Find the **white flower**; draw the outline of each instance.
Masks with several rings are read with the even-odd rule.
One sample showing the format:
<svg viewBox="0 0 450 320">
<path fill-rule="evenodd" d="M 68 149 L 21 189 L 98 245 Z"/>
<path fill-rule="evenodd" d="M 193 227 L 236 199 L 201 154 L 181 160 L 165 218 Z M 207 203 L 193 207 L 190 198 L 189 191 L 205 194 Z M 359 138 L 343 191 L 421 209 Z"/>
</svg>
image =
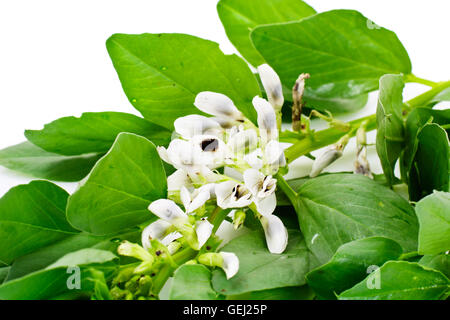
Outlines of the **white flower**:
<svg viewBox="0 0 450 320">
<path fill-rule="evenodd" d="M 186 213 L 190 214 L 205 204 L 206 201 L 210 199 L 211 195 L 209 184 L 197 189 L 191 194 L 185 186 L 182 186 L 180 190 L 180 198 L 185 208 Z"/>
<path fill-rule="evenodd" d="M 167 182 L 168 190 L 169 192 L 174 191 L 178 191 L 180 190 L 183 185 L 187 188 L 191 188 L 192 184 L 190 179 L 188 173 L 182 169 L 178 169 L 167 178 Z"/>
<path fill-rule="evenodd" d="M 195 156 L 195 162 L 211 169 L 223 166 L 225 164 L 229 161 L 231 157 L 231 153 L 227 145 L 220 139 L 214 136 L 210 135 L 198 135 L 200 136 L 195 136 L 189 141 L 193 144 Z"/>
<path fill-rule="evenodd" d="M 206 134 L 215 136 L 220 137 L 223 132 L 223 129 L 219 123 L 210 118 L 204 116 L 198 115 L 193 114 L 176 119 L 174 123 L 175 131 L 179 134 L 185 139 L 189 139 L 197 135 L 204 135 Z"/>
<path fill-rule="evenodd" d="M 284 154 L 284 150 L 280 142 L 275 140 L 271 140 L 264 148 L 264 157 L 263 162 L 269 171 L 273 173 L 277 172 L 280 167 L 286 166 L 286 159 Z"/>
<path fill-rule="evenodd" d="M 199 263 L 212 267 L 219 267 L 223 269 L 226 275 L 226 278 L 229 279 L 236 275 L 239 269 L 239 260 L 235 253 L 227 252 L 223 252 L 218 253 L 205 253 L 199 256 L 198 259 Z"/>
<path fill-rule="evenodd" d="M 272 176 L 266 176 L 257 170 L 255 169 L 248 169 L 243 174 L 245 185 L 249 189 L 253 196 L 254 202 L 256 206 L 259 213 L 263 215 L 268 215 L 272 214 L 276 207 L 276 197 L 275 192 L 277 179 L 273 179 Z"/>
<path fill-rule="evenodd" d="M 146 227 L 143 231 L 141 237 L 142 246 L 147 250 L 152 247 L 151 246 L 150 240 L 156 239 L 162 243 L 163 245 L 168 246 L 169 244 L 182 236 L 180 233 L 175 231 L 167 234 L 168 229 L 172 227 L 171 224 L 163 220 L 159 219 Z"/>
<path fill-rule="evenodd" d="M 168 149 L 166 149 L 163 147 L 158 147 L 157 150 L 162 160 L 172 165 L 177 169 L 182 169 L 189 173 L 201 171 L 201 167 L 205 165 L 198 162 L 198 157 L 197 159 L 198 152 L 190 141 L 187 141 L 179 139 L 175 139 L 170 142 Z"/>
<path fill-rule="evenodd" d="M 227 279 L 229 279 L 236 275 L 239 269 L 239 260 L 235 253 L 227 252 L 223 252 L 223 251 L 219 253 L 221 255 L 223 259 L 223 263 L 222 268 L 224 271 L 226 275 Z"/>
<path fill-rule="evenodd" d="M 258 148 L 252 152 L 249 153 L 244 156 L 244 161 L 248 163 L 252 168 L 260 170 L 263 166 L 263 153 L 261 149 L 259 148 Z"/>
<path fill-rule="evenodd" d="M 249 205 L 253 202 L 253 197 L 250 191 L 245 185 L 232 181 L 226 181 L 216 185 L 216 191 L 217 203 L 222 209 L 231 208 L 245 207 Z"/>
<path fill-rule="evenodd" d="M 277 216 L 273 215 L 269 215 L 267 216 L 261 216 L 260 219 L 262 225 L 265 233 L 266 241 L 268 248 L 271 253 L 278 254 L 282 253 L 286 248 L 288 241 L 288 235 L 287 230 L 281 220 Z"/>
<path fill-rule="evenodd" d="M 215 116 L 219 118 L 231 119 L 237 121 L 242 121 L 244 118 L 241 112 L 237 109 L 232 100 L 225 95 L 219 93 L 206 91 L 205 92 L 201 92 L 196 96 L 194 104 L 198 109 L 208 114 Z"/>
<path fill-rule="evenodd" d="M 206 220 L 202 220 L 201 223 L 196 223 L 195 227 L 192 227 L 189 221 L 189 218 L 187 214 L 171 200 L 165 199 L 160 199 L 152 202 L 149 207 L 149 210 L 161 219 L 178 229 L 179 232 L 184 235 L 191 234 L 191 230 L 194 229 L 196 237 L 195 242 L 189 244 L 195 248 L 193 249 L 199 250 L 201 248 L 211 235 L 212 231 L 212 224 Z M 186 240 L 190 241 L 188 238 Z"/>
<path fill-rule="evenodd" d="M 257 67 L 257 71 L 260 77 L 263 86 L 266 92 L 268 99 L 270 103 L 277 112 L 283 107 L 284 99 L 282 89 L 282 85 L 279 77 L 275 71 L 267 64 L 263 64 Z"/>
<path fill-rule="evenodd" d="M 315 177 L 321 173 L 323 169 L 324 169 L 332 163 L 342 156 L 343 152 L 342 151 L 337 145 L 333 145 L 325 150 L 323 153 L 314 160 L 310 174 L 311 178 Z"/>
<path fill-rule="evenodd" d="M 250 152 L 254 150 L 257 146 L 258 142 L 258 137 L 256 131 L 253 129 L 242 130 L 238 129 L 230 133 L 230 136 L 227 142 L 227 145 L 229 149 L 235 156 L 244 153 Z"/>
<path fill-rule="evenodd" d="M 252 101 L 254 107 L 257 112 L 257 119 L 258 127 L 260 131 L 260 135 L 264 143 L 270 142 L 268 141 L 273 140 L 278 139 L 278 131 L 276 115 L 274 110 L 270 103 L 266 100 L 257 96 L 255 96 Z"/>
</svg>

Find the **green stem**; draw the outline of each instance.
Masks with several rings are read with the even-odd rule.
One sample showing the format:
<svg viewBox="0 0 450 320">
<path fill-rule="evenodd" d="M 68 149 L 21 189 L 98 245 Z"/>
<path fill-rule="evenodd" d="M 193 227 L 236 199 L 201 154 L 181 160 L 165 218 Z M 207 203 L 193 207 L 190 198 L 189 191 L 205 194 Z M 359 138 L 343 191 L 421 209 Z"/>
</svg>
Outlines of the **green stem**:
<svg viewBox="0 0 450 320">
<path fill-rule="evenodd" d="M 409 107 L 411 109 L 417 107 L 423 107 L 427 105 L 434 97 L 442 91 L 450 87 L 450 81 L 445 81 L 447 82 L 442 82 L 438 83 L 430 90 L 406 102 L 405 101 L 405 105 Z"/>
<path fill-rule="evenodd" d="M 278 173 L 275 175 L 275 179 L 277 179 L 277 184 L 286 195 L 290 201 L 292 205 L 296 206 L 295 205 L 297 200 L 296 200 L 298 195 L 290 186 L 284 178 L 280 173 Z"/>
<path fill-rule="evenodd" d="M 408 82 L 412 82 L 426 85 L 432 87 L 436 86 L 438 83 L 428 80 L 421 78 L 418 77 L 412 74 L 410 74 L 405 76 L 405 81 Z"/>
<path fill-rule="evenodd" d="M 153 281 L 152 292 L 155 294 L 159 294 L 159 293 L 168 279 L 172 274 L 175 269 L 171 264 L 167 263 L 161 268 L 156 276 Z M 188 261 L 192 259 L 197 255 L 198 251 L 195 250 L 189 247 L 186 247 L 172 256 L 173 261 L 178 265 L 181 265 Z"/>
<path fill-rule="evenodd" d="M 342 128 L 338 128 L 334 127 L 319 131 L 314 133 L 313 137 L 306 137 L 300 140 L 285 150 L 286 161 L 289 163 L 302 156 L 306 155 L 315 150 L 337 142 L 342 137 L 347 134 L 352 138 L 356 133 L 356 129 L 360 127 L 362 123 L 367 122 L 366 131 L 370 131 L 376 129 L 376 114 L 354 120 L 349 122 L 349 128 L 345 130 Z"/>
<path fill-rule="evenodd" d="M 412 251 L 414 252 L 410 252 L 402 254 L 399 258 L 399 260 L 407 260 L 414 257 L 419 256 L 418 252 L 416 251 Z"/>
</svg>

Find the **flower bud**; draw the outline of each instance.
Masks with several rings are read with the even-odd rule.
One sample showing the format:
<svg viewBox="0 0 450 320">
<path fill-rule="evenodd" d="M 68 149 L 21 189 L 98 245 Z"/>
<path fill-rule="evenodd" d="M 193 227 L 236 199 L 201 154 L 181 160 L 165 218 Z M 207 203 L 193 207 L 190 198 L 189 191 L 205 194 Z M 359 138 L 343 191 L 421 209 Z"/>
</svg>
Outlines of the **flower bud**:
<svg viewBox="0 0 450 320">
<path fill-rule="evenodd" d="M 270 103 L 276 111 L 280 111 L 284 103 L 284 99 L 282 89 L 282 85 L 279 77 L 277 73 L 267 64 L 263 64 L 257 67 L 257 71 L 260 77 L 263 86 L 265 91 L 266 91 L 267 97 Z"/>
</svg>

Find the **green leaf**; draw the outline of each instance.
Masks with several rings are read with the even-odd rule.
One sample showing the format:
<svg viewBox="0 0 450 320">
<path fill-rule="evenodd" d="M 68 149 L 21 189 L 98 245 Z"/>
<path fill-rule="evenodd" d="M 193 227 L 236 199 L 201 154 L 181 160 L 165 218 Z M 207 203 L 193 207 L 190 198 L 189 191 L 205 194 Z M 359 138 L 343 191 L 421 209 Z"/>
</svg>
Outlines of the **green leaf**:
<svg viewBox="0 0 450 320">
<path fill-rule="evenodd" d="M 416 213 L 419 220 L 419 239 L 418 252 L 421 254 L 438 254 L 450 250 L 450 193 L 434 191 L 435 192 L 419 201 L 416 206 Z"/>
<path fill-rule="evenodd" d="M 336 295 L 358 283 L 366 277 L 370 266 L 378 266 L 383 265 L 386 261 L 398 259 L 402 253 L 402 248 L 394 241 L 386 238 L 378 237 L 371 237 L 350 242 L 340 246 L 330 261 L 326 264 L 314 270 L 307 274 L 307 282 L 321 298 L 330 299 L 335 299 Z"/>
<path fill-rule="evenodd" d="M 92 248 L 112 251 L 118 244 L 105 237 L 99 237 L 83 233 L 79 233 L 65 238 L 60 241 L 51 244 L 24 256 L 17 258 L 12 265 L 7 279 L 9 281 L 13 279 L 19 278 L 29 273 L 45 268 L 56 261 L 63 256 L 71 252 L 87 248 Z"/>
<path fill-rule="evenodd" d="M 150 140 L 157 145 L 165 145 L 170 142 L 171 132 L 167 129 L 131 114 L 115 112 L 102 112 L 98 113 L 84 113 L 80 118 L 72 117 L 64 117 L 45 125 L 43 130 L 26 130 L 25 135 L 30 142 L 47 151 L 64 155 L 78 155 L 88 153 L 104 153 L 108 151 L 119 133 L 124 132 L 132 133 L 143 136 Z"/>
<path fill-rule="evenodd" d="M 92 277 L 90 267 L 94 267 L 99 270 L 104 272 L 108 278 L 116 268 L 116 263 L 114 262 L 117 258 L 112 252 L 95 249 L 84 249 L 69 254 L 63 257 L 57 262 L 45 269 L 32 273 L 21 278 L 6 282 L 0 286 L 0 299 L 9 300 L 13 300 L 48 299 L 70 293 L 76 293 L 93 291 L 95 283 L 92 282 Z M 70 277 L 76 277 L 77 273 L 74 269 L 69 269 L 69 267 L 80 267 L 80 289 L 74 288 L 70 289 L 67 283 L 72 283 Z"/>
<path fill-rule="evenodd" d="M 218 300 L 218 294 L 213 289 L 211 285 L 211 271 L 206 267 L 202 265 L 183 265 L 176 270 L 173 277 L 173 280 L 169 295 L 169 300 Z"/>
<path fill-rule="evenodd" d="M 448 278 L 450 279 L 450 255 L 448 254 L 440 254 L 438 255 L 426 255 L 421 258 L 418 262 L 420 265 L 433 269 L 440 271 Z"/>
<path fill-rule="evenodd" d="M 430 102 L 430 106 L 433 106 L 441 102 L 448 101 L 450 101 L 450 88 L 447 88 L 437 94 Z"/>
<path fill-rule="evenodd" d="M 252 120 L 256 120 L 256 113 L 251 103 L 253 97 L 260 94 L 259 86 L 254 76 L 244 61 L 235 55 L 224 55 L 217 43 L 184 34 L 147 34 L 135 35 L 115 34 L 108 39 L 107 48 L 128 99 L 143 115 L 148 120 L 168 128 L 173 128 L 173 123 L 176 118 L 190 114 L 197 114 L 201 112 L 193 106 L 196 95 L 202 91 L 210 91 L 217 92 L 227 95 L 244 114 Z"/>
<path fill-rule="evenodd" d="M 431 122 L 443 125 L 450 123 L 450 110 L 435 110 L 427 108 L 414 108 L 409 114 L 406 121 L 405 129 L 405 148 L 401 158 L 401 165 L 402 177 L 409 183 L 409 175 L 414 158 L 417 151 L 418 140 L 417 135 L 420 129 L 426 124 Z"/>
<path fill-rule="evenodd" d="M 376 115 L 377 119 L 377 125 L 376 148 L 386 179 L 391 187 L 394 183 L 395 179 L 394 168 L 397 161 L 403 149 L 404 126 L 402 116 L 402 95 L 404 84 L 402 75 L 385 75 L 380 80 L 380 88 Z"/>
<path fill-rule="evenodd" d="M 314 262 L 312 261 L 302 236 L 298 231 L 289 230 L 289 242 L 285 251 L 281 254 L 271 254 L 267 248 L 263 232 L 256 231 L 243 235 L 231 241 L 221 249 L 221 251 L 234 253 L 238 256 L 240 265 L 238 273 L 232 278 L 227 280 L 225 274 L 222 270 L 217 269 L 213 271 L 212 281 L 213 287 L 217 292 L 226 295 L 235 295 L 249 292 L 289 286 L 300 286 L 305 284 L 305 275 L 310 269 Z"/>
<path fill-rule="evenodd" d="M 301 286 L 277 288 L 265 290 L 257 291 L 250 292 L 239 295 L 231 296 L 227 296 L 227 300 L 312 300 L 315 296 L 313 291 L 306 285 Z"/>
<path fill-rule="evenodd" d="M 450 184 L 449 174 L 450 170 L 449 157 L 449 142 L 447 133 L 443 128 L 436 124 L 431 123 L 423 126 L 419 131 L 417 135 L 417 147 L 408 177 L 410 200 L 417 201 L 435 190 L 448 192 Z"/>
<path fill-rule="evenodd" d="M 86 176 L 102 154 L 90 154 L 75 156 L 64 156 L 45 151 L 29 142 L 25 142 L 0 150 L 0 165 L 13 170 L 18 171 L 37 178 L 46 179 L 57 181 L 78 181 Z"/>
<path fill-rule="evenodd" d="M 4 267 L 0 267 L 0 284 L 2 284 L 7 277 L 10 269 L 10 267 L 8 266 Z"/>
<path fill-rule="evenodd" d="M 393 240 L 400 244 L 405 252 L 417 251 L 418 222 L 414 210 L 408 202 L 393 191 L 362 175 L 340 173 L 320 176 L 303 183 L 298 192 L 298 201 L 296 205 L 296 209 L 301 229 L 308 247 L 322 264 L 328 262 L 336 251 L 342 244 L 359 239 L 375 236 L 385 237 Z"/>
<path fill-rule="evenodd" d="M 10 264 L 14 259 L 34 251 L 49 244 L 69 236 L 77 232 L 68 223 L 65 218 L 65 210 L 68 194 L 61 188 L 47 181 L 32 181 L 30 184 L 17 186 L 8 191 L 0 200 L 0 259 L 3 263 Z"/>
<path fill-rule="evenodd" d="M 450 282 L 443 274 L 437 271 L 420 266 L 420 264 L 401 261 L 390 261 L 383 265 L 379 270 L 379 274 L 375 274 L 377 271 L 370 275 L 364 280 L 352 288 L 342 293 L 338 298 L 344 300 L 433 300 L 440 299 L 449 288 Z M 380 290 L 372 286 L 374 279 L 379 275 Z"/>
<path fill-rule="evenodd" d="M 232 43 L 239 51 L 247 61 L 251 63 L 255 67 L 264 63 L 264 59 L 254 47 L 250 39 L 250 33 L 252 29 L 260 25 L 292 21 L 296 21 L 312 15 L 316 13 L 314 9 L 302 1 L 298 0 L 248 0 L 244 1 L 236 0 L 221 0 L 217 5 L 218 14 L 228 37 Z"/>
<path fill-rule="evenodd" d="M 67 218 L 72 225 L 81 230 L 97 235 L 103 235 L 122 232 L 127 228 L 133 227 L 151 219 L 151 215 L 147 208 L 152 201 L 166 197 L 167 188 L 165 172 L 161 161 L 154 144 L 142 137 L 128 133 L 120 133 L 109 152 L 94 167 L 86 180 L 75 193 L 70 196 L 67 207 Z"/>
<path fill-rule="evenodd" d="M 411 64 L 407 53 L 395 34 L 387 29 L 369 27 L 370 20 L 356 11 L 348 10 L 334 10 L 314 15 L 297 22 L 281 23 L 256 27 L 251 34 L 251 38 L 256 48 L 268 63 L 276 70 L 285 86 L 292 87 L 299 74 L 308 73 L 312 76 L 307 82 L 307 88 L 305 92 L 306 102 L 310 98 L 351 98 L 378 89 L 378 81 L 381 76 L 388 73 L 400 73 L 409 74 L 411 70 Z"/>
</svg>

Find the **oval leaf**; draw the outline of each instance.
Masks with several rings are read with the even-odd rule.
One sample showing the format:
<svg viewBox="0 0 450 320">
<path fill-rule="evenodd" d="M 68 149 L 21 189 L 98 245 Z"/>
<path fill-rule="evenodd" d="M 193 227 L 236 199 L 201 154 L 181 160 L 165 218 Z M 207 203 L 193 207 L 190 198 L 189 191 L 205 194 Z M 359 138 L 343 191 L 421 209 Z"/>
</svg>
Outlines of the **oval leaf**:
<svg viewBox="0 0 450 320">
<path fill-rule="evenodd" d="M 132 227 L 149 220 L 151 216 L 147 208 L 152 201 L 166 197 L 166 178 L 163 166 L 155 147 L 153 143 L 142 137 L 127 133 L 121 133 L 117 138 L 110 151 L 94 167 L 86 180 L 74 194 L 70 196 L 67 208 L 67 217 L 71 224 L 81 230 L 98 235 L 105 235 L 124 231 L 124 229 Z"/>
<path fill-rule="evenodd" d="M 65 155 L 78 155 L 88 153 L 104 153 L 108 151 L 119 133 L 124 132 L 133 133 L 147 138 L 157 145 L 166 145 L 170 141 L 171 133 L 169 130 L 138 117 L 131 114 L 116 112 L 101 112 L 97 113 L 83 113 L 80 118 L 72 117 L 64 117 L 45 125 L 43 130 L 26 130 L 25 135 L 29 141 L 47 151 Z"/>
<path fill-rule="evenodd" d="M 202 91 L 210 91 L 217 92 L 227 95 L 244 114 L 252 120 L 256 120 L 256 113 L 251 103 L 253 97 L 260 94 L 259 86 L 254 76 L 244 61 L 236 55 L 225 55 L 219 48 L 217 43 L 184 34 L 147 34 L 135 35 L 115 34 L 107 40 L 107 48 L 128 99 L 143 115 L 148 120 L 168 128 L 173 128 L 173 123 L 176 118 L 190 114 L 201 113 L 193 105 L 196 95 Z"/>
<path fill-rule="evenodd" d="M 77 232 L 70 226 L 65 217 L 65 209 L 68 195 L 66 191 L 55 185 L 46 181 L 33 181 L 26 185 L 20 185 L 9 190 L 0 200 L 0 260 L 4 263 L 9 264 L 15 259 L 54 242 L 61 240 Z"/>
<path fill-rule="evenodd" d="M 406 200 L 391 190 L 364 176 L 352 174 L 328 174 L 310 180 L 302 184 L 298 192 L 298 200 L 296 208 L 301 230 L 304 235 L 308 247 L 322 264 L 328 262 L 336 251 L 342 244 L 367 237 L 378 236 L 389 238 L 400 244 L 405 252 L 417 251 L 417 243 L 418 225 L 414 210 Z"/>
<path fill-rule="evenodd" d="M 370 275 L 364 280 L 352 288 L 342 293 L 338 298 L 342 300 L 433 300 L 440 299 L 449 288 L 450 282 L 443 274 L 437 271 L 418 265 L 420 264 L 401 261 L 390 261 L 385 264 L 377 271 Z"/>
<path fill-rule="evenodd" d="M 336 295 L 358 283 L 366 277 L 371 266 L 382 266 L 386 261 L 398 259 L 402 253 L 402 248 L 394 241 L 386 238 L 378 237 L 372 237 L 353 241 L 340 246 L 330 261 L 324 265 L 314 270 L 307 274 L 307 282 L 321 298 L 330 299 L 335 299 Z"/>
<path fill-rule="evenodd" d="M 232 43 L 244 57 L 248 61 L 255 67 L 264 63 L 264 59 L 254 47 L 250 39 L 250 31 L 254 28 L 260 25 L 293 21 L 297 21 L 301 19 L 316 14 L 315 10 L 304 2 L 299 0 L 248 0 L 244 1 L 238 0 L 220 0 L 217 6 L 217 10 L 221 21 L 228 37 Z"/>
</svg>

